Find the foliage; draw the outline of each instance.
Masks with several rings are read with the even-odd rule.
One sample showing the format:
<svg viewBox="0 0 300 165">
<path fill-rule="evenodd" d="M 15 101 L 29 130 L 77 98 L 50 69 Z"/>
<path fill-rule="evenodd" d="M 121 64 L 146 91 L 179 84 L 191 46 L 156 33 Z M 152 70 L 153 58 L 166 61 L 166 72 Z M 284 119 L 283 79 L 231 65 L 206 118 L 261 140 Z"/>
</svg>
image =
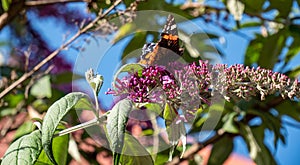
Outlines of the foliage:
<svg viewBox="0 0 300 165">
<path fill-rule="evenodd" d="M 103 152 L 113 157 L 115 164 L 155 164 L 169 160 L 177 163 L 183 160 L 197 158 L 185 154 L 185 147 L 189 150 L 194 149 L 184 143 L 186 136 L 195 136 L 204 131 L 211 131 L 214 135 L 204 142 L 195 141 L 192 145 L 198 149 L 194 152 L 186 152 L 193 155 L 208 145 L 213 145 L 207 164 L 222 164 L 233 151 L 235 139 L 242 138 L 248 147 L 249 155 L 256 164 L 277 164 L 272 151 L 265 143 L 266 131 L 272 132 L 272 147 L 276 149 L 279 142 L 286 143 L 286 136 L 284 130 L 286 126 L 285 117 L 289 117 L 298 123 L 300 119 L 299 88 L 284 88 L 299 76 L 299 65 L 291 69 L 291 64 L 299 55 L 300 33 L 299 18 L 294 10 L 300 6 L 300 2 L 295 0 L 279 1 L 255 0 L 231 0 L 199 3 L 188 1 L 179 2 L 173 1 L 141 1 L 125 0 L 119 5 L 114 5 L 113 1 L 84 1 L 90 13 L 85 13 L 82 6 L 80 12 L 69 4 L 78 2 L 57 2 L 46 4 L 41 4 L 37 1 L 19 1 L 2 0 L 0 14 L 8 17 L 0 17 L 0 27 L 3 32 L 8 29 L 10 41 L 1 41 L 0 46 L 6 50 L 9 61 L 1 66 L 1 75 L 0 86 L 1 92 L 9 88 L 11 84 L 20 80 L 22 76 L 32 72 L 32 75 L 27 77 L 7 94 L 1 95 L 0 108 L 0 120 L 12 122 L 19 119 L 17 126 L 11 125 L 1 127 L 1 136 L 14 131 L 19 126 L 15 139 L 7 150 L 0 164 L 9 164 L 14 161 L 18 164 L 68 164 L 74 159 L 78 160 L 76 154 L 91 163 L 102 163 L 96 158 Z M 130 36 L 126 46 L 123 51 L 122 58 L 130 58 L 131 52 L 142 47 L 147 42 L 160 40 L 159 33 L 151 31 L 144 31 L 150 24 L 157 31 L 162 28 L 160 19 L 167 15 L 159 12 L 155 15 L 140 16 L 136 12 L 145 10 L 158 10 L 180 15 L 176 20 L 179 24 L 186 22 L 180 16 L 184 17 L 188 20 L 201 20 L 225 33 L 229 32 L 248 38 L 249 42 L 246 49 L 243 68 L 260 67 L 249 74 L 232 74 L 239 73 L 240 65 L 235 65 L 224 71 L 233 79 L 233 75 L 246 76 L 246 79 L 237 76 L 234 80 L 242 79 L 234 85 L 230 84 L 228 91 L 232 92 L 223 104 L 219 102 L 206 102 L 206 98 L 210 98 L 210 93 L 215 92 L 208 89 L 200 95 L 198 100 L 202 104 L 194 109 L 192 115 L 193 120 L 185 121 L 177 111 L 182 103 L 176 104 L 178 100 L 170 97 L 165 97 L 161 100 L 141 102 L 120 98 L 120 101 L 104 114 L 101 113 L 97 98 L 103 79 L 93 89 L 96 96 L 93 104 L 86 94 L 77 92 L 70 93 L 72 77 L 71 65 L 61 56 L 57 56 L 37 70 L 35 68 L 39 62 L 48 57 L 54 48 L 61 45 L 48 42 L 44 33 L 33 23 L 45 19 L 60 23 L 67 31 L 76 36 L 83 29 L 88 29 L 86 34 L 94 36 L 98 35 L 107 36 L 118 31 L 112 42 L 122 42 L 123 38 Z M 200 59 L 215 59 L 206 55 L 208 54 L 227 56 L 218 42 L 222 37 L 218 32 L 196 32 L 192 35 L 185 26 L 180 26 L 179 31 L 185 51 L 182 57 L 185 62 L 201 65 Z M 142 131 L 144 135 L 155 137 L 159 144 L 153 143 L 149 146 L 145 147 L 129 128 L 133 121 L 128 118 L 135 113 L 145 113 L 149 116 L 153 115 L 165 121 L 165 125 L 169 139 L 165 141 L 158 133 L 153 120 L 149 123 L 140 121 L 148 126 Z M 104 136 L 104 140 L 112 151 L 89 141 L 89 136 L 84 132 L 78 132 L 68 135 L 61 135 L 65 131 L 74 132 L 65 127 L 78 124 L 77 114 L 82 112 L 90 109 L 96 119 L 78 126 L 82 128 L 92 126 Z M 136 73 L 136 78 L 143 78 L 141 75 L 145 67 L 139 64 L 123 65 L 116 74 L 113 83 L 113 90 L 119 89 L 120 75 L 126 73 L 132 74 Z M 83 49 L 82 45 L 89 41 L 81 34 L 74 38 L 82 37 L 80 41 L 57 50 L 60 55 L 66 55 L 60 51 L 72 46 L 77 52 Z M 265 83 L 243 84 L 243 82 L 254 82 L 248 78 L 261 73 Z M 266 82 L 272 81 L 268 74 L 279 75 L 274 88 L 268 87 Z M 79 150 L 67 151 L 68 145 L 71 140 L 76 140 L 76 146 Z M 206 123 L 216 120 L 220 117 L 215 127 L 208 127 Z M 181 93 L 182 100 L 190 106 L 192 102 Z M 170 145 L 167 151 L 161 151 L 159 146 Z M 152 85 L 148 90 L 153 95 L 157 92 Z M 184 125 L 187 122 L 192 128 L 186 132 Z M 254 72 L 261 69 L 269 69 L 270 72 Z M 93 23 L 95 16 L 102 16 L 99 20 Z M 247 29 L 256 31 L 249 35 Z M 91 151 L 83 147 L 85 145 L 91 147 Z M 180 138 L 184 146 L 178 145 Z M 84 77 L 76 75 L 75 80 Z M 210 40 L 214 41 L 215 46 L 209 43 Z M 162 73 L 163 77 L 167 75 L 172 79 L 167 73 Z M 282 74 L 289 76 L 281 79 Z M 119 8 L 113 12 L 103 13 Z M 26 117 L 20 117 L 24 112 Z M 33 121 L 38 126 L 36 130 Z M 245 92 L 239 96 L 238 92 Z M 150 152 L 156 150 L 160 153 Z"/>
</svg>

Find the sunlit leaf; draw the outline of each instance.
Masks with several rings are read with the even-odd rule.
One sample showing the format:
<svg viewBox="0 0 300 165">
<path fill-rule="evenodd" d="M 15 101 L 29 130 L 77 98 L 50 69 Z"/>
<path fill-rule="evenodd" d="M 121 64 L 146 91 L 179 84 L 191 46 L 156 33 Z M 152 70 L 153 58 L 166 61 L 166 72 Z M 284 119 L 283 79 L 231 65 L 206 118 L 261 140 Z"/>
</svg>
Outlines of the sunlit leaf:
<svg viewBox="0 0 300 165">
<path fill-rule="evenodd" d="M 41 134 L 39 130 L 37 130 L 27 135 L 23 136 L 11 144 L 9 148 L 7 150 L 5 154 L 1 163 L 1 165 L 12 165 L 10 164 L 19 165 L 31 165 L 35 163 L 42 149 L 41 138 Z"/>
<path fill-rule="evenodd" d="M 148 103 L 142 106 L 145 107 L 148 112 L 149 110 L 149 114 L 151 112 L 152 114 L 153 112 L 155 116 L 159 116 L 158 115 L 162 116 L 163 109 L 161 104 L 157 103 Z"/>
<path fill-rule="evenodd" d="M 222 129 L 223 127 L 224 131 L 231 133 L 237 133 L 239 132 L 239 128 L 237 126 L 235 122 L 235 118 L 236 118 L 238 114 L 235 112 L 231 112 L 233 113 L 229 113 L 224 116 L 222 120 L 224 123 Z"/>
<path fill-rule="evenodd" d="M 117 83 L 117 79 L 119 78 L 120 74 L 125 72 L 126 73 L 133 73 L 141 71 L 141 70 L 145 67 L 140 64 L 135 63 L 133 64 L 126 64 L 121 67 L 115 74 L 114 76 L 113 87 L 116 88 L 115 84 Z"/>
<path fill-rule="evenodd" d="M 31 133 L 34 129 L 35 127 L 32 121 L 27 121 L 23 123 L 17 130 L 15 134 L 15 138 L 13 139 L 17 139 L 27 134 Z"/>
<path fill-rule="evenodd" d="M 139 142 L 139 141 L 129 134 L 127 133 L 125 133 L 124 144 L 122 153 L 124 153 L 121 155 L 120 162 L 121 164 L 148 165 L 153 165 L 154 163 L 151 156 L 145 148 Z"/>
<path fill-rule="evenodd" d="M 246 22 L 242 24 L 241 23 L 240 28 L 246 29 L 244 28 L 250 28 L 257 27 L 261 26 L 261 23 L 259 22 Z"/>
<path fill-rule="evenodd" d="M 134 23 L 128 23 L 120 27 L 117 33 L 114 37 L 114 38 L 112 42 L 115 43 L 127 36 L 132 33 L 136 30 L 136 27 Z"/>
<path fill-rule="evenodd" d="M 3 7 L 4 11 L 8 11 L 9 7 L 10 9 L 10 5 L 12 1 L 13 0 L 1 0 L 2 4 L 2 9 Z"/>
<path fill-rule="evenodd" d="M 51 84 L 50 80 L 50 76 L 48 75 L 46 76 L 45 76 L 41 78 L 31 87 L 30 94 L 38 98 L 43 98 L 45 97 L 50 98 L 52 95 Z"/>
<path fill-rule="evenodd" d="M 56 161 L 58 165 L 65 165 L 67 161 L 68 153 L 69 135 L 62 135 L 64 136 L 55 137 L 52 142 L 52 144 L 53 156 Z M 41 154 L 40 154 L 36 163 L 37 164 L 45 164 L 52 165 L 52 162 L 48 157 L 44 150 L 42 150 Z M 54 132 L 58 133 L 61 130 L 66 128 L 60 124 L 57 128 L 58 129 Z"/>
<path fill-rule="evenodd" d="M 120 101 L 113 107 L 108 116 L 107 119 L 108 122 L 106 126 L 107 130 L 107 134 L 109 139 L 111 150 L 113 151 L 114 155 L 114 164 L 119 164 L 120 159 L 120 155 L 122 152 L 124 141 L 125 131 L 129 113 L 132 111 L 133 107 L 133 103 L 129 99 L 125 99 Z"/>
<path fill-rule="evenodd" d="M 67 95 L 55 102 L 48 110 L 44 118 L 43 124 L 42 127 L 42 144 L 45 152 L 47 156 L 48 156 L 52 163 L 57 164 L 53 155 L 52 144 L 53 135 L 54 135 L 56 128 L 59 124 L 62 119 L 76 104 L 79 100 L 83 98 L 87 98 L 88 96 L 83 93 L 78 92 L 74 92 Z"/>
</svg>

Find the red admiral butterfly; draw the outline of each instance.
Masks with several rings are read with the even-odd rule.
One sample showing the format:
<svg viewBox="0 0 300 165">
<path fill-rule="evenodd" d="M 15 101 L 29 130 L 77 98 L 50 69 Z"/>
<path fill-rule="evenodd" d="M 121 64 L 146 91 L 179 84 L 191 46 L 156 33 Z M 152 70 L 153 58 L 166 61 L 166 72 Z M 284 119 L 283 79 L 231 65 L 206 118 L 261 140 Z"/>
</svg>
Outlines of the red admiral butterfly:
<svg viewBox="0 0 300 165">
<path fill-rule="evenodd" d="M 179 45 L 179 40 L 177 28 L 174 17 L 172 15 L 168 15 L 168 17 L 165 25 L 162 31 L 161 35 L 161 39 L 156 43 L 148 43 L 143 46 L 142 52 L 141 59 L 138 63 L 149 66 L 152 65 L 165 65 L 169 62 L 176 60 L 178 56 L 182 56 L 183 52 L 183 47 L 182 49 Z"/>
</svg>

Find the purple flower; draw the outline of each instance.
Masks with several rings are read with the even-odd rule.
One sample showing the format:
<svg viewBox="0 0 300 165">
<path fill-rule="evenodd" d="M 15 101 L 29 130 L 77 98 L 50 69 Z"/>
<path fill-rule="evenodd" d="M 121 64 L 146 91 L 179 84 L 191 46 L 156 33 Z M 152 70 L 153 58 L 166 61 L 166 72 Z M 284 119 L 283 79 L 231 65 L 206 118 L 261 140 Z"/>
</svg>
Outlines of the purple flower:
<svg viewBox="0 0 300 165">
<path fill-rule="evenodd" d="M 135 73 L 126 77 L 121 80 L 117 79 L 116 90 L 109 90 L 106 94 L 113 94 L 118 95 L 122 93 L 127 93 L 128 97 L 135 102 L 140 102 L 138 103 L 147 102 L 153 102 L 162 101 L 162 95 L 166 96 L 166 99 L 170 100 L 175 98 L 179 95 L 178 90 L 179 88 L 173 75 L 163 68 L 156 66 L 150 66 L 143 69 L 142 74 Z"/>
</svg>

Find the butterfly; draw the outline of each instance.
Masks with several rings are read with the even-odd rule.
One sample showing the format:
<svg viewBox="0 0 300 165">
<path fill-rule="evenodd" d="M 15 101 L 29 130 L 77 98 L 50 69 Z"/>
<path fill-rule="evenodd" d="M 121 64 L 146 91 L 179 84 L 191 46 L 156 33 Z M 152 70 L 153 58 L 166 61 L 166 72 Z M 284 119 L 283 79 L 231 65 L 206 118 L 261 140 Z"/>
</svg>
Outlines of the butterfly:
<svg viewBox="0 0 300 165">
<path fill-rule="evenodd" d="M 167 65 L 169 62 L 174 61 L 179 57 L 177 56 L 182 56 L 183 52 L 183 47 L 182 49 L 179 45 L 179 40 L 177 26 L 174 18 L 173 15 L 168 15 L 166 23 L 162 31 L 161 35 L 161 39 L 156 43 L 147 43 L 143 46 L 142 51 L 141 59 L 140 59 L 139 63 L 147 66 L 156 65 Z"/>
</svg>

